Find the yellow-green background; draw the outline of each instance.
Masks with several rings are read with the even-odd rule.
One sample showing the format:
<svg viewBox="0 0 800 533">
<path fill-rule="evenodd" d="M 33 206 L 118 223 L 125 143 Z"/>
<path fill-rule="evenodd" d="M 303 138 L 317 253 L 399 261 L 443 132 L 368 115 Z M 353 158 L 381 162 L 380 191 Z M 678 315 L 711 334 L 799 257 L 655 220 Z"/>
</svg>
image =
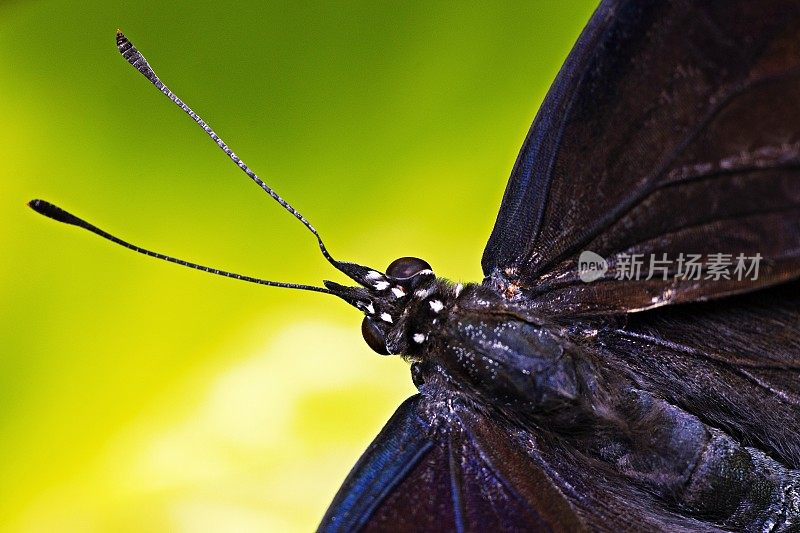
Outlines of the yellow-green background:
<svg viewBox="0 0 800 533">
<path fill-rule="evenodd" d="M 23 205 L 32 197 L 46 198 L 133 242 L 198 262 L 273 279 L 317 284 L 327 276 L 343 282 L 319 256 L 313 238 L 242 175 L 195 126 L 121 59 L 114 48 L 114 29 L 122 27 L 172 89 L 192 105 L 255 170 L 314 222 L 337 257 L 382 268 L 398 255 L 425 257 L 440 275 L 461 280 L 480 280 L 479 261 L 511 166 L 540 100 L 594 6 L 592 1 L 481 3 L 282 3 L 42 1 L 0 3 L 0 518 L 0 528 L 15 531 L 283 531 L 312 529 L 352 464 L 397 405 L 413 391 L 404 362 L 374 355 L 361 340 L 359 313 L 331 297 L 237 283 L 138 256 L 81 231 L 40 218 Z"/>
</svg>

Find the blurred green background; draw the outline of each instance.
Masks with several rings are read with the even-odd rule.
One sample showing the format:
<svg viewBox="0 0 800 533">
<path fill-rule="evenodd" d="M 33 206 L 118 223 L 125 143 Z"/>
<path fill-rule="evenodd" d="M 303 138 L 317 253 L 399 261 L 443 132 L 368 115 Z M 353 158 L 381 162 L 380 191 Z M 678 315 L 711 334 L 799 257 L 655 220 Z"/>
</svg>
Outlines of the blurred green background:
<svg viewBox="0 0 800 533">
<path fill-rule="evenodd" d="M 472 3 L 278 3 L 42 1 L 0 3 L 0 115 L 3 119 L 0 182 L 0 528 L 11 531 L 307 531 L 315 526 L 348 470 L 401 400 L 414 392 L 404 361 L 374 355 L 361 339 L 359 313 L 334 298 L 234 282 L 138 256 L 81 231 L 39 217 L 24 206 L 31 197 L 46 198 L 133 242 L 190 260 L 270 279 L 318 284 L 327 277 L 343 281 L 319 255 L 313 238 L 241 174 L 186 117 L 117 56 L 113 31 L 121 26 L 176 94 L 187 100 L 260 175 L 315 223 L 336 257 L 382 268 L 399 255 L 427 258 L 439 275 L 458 280 L 480 281 L 479 263 L 512 163 L 541 99 L 594 6 L 593 1 Z"/>
</svg>

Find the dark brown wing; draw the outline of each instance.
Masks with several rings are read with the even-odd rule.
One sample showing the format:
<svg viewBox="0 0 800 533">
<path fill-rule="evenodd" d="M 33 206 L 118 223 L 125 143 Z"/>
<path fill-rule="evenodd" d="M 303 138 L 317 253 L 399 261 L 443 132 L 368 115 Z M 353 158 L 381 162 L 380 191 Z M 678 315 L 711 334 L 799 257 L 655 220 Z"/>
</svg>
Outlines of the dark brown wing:
<svg viewBox="0 0 800 533">
<path fill-rule="evenodd" d="M 503 288 L 518 286 L 546 310 L 561 314 L 625 311 L 744 292 L 797 277 L 800 273 L 800 3 L 792 0 L 631 1 L 611 0 L 601 4 L 567 60 L 535 120 L 513 170 L 496 223 L 483 257 L 483 272 Z M 681 254 L 762 255 L 758 279 L 708 281 L 684 280 L 620 281 L 612 278 L 619 272 L 618 254 L 658 255 L 665 253 L 674 261 Z M 608 260 L 610 268 L 604 279 L 586 285 L 577 276 L 577 258 L 586 249 Z"/>
<path fill-rule="evenodd" d="M 610 371 L 628 373 L 641 388 L 664 398 L 712 426 L 723 429 L 746 445 L 755 446 L 791 468 L 800 468 L 800 283 L 794 282 L 781 286 L 716 302 L 688 304 L 628 315 L 625 326 L 600 329 L 592 347 Z"/>
<path fill-rule="evenodd" d="M 418 394 L 404 402 L 355 466 L 332 503 L 320 526 L 320 531 L 475 531 L 575 531 L 584 528 L 568 501 L 543 472 L 488 419 L 466 409 L 453 409 L 445 403 L 433 402 Z"/>
<path fill-rule="evenodd" d="M 352 470 L 320 524 L 320 531 L 578 531 L 584 530 L 609 531 L 631 530 L 716 531 L 714 527 L 669 511 L 651 497 L 547 434 L 536 435 L 483 413 L 474 405 L 434 385 L 426 385 L 421 395 L 414 396 L 401 406 Z"/>
</svg>

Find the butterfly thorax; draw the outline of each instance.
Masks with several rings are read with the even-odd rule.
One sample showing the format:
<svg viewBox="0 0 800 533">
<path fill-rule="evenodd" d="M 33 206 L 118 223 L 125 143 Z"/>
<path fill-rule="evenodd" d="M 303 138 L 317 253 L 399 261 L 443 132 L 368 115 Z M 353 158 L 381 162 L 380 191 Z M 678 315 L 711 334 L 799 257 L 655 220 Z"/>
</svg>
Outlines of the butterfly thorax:
<svg viewBox="0 0 800 533">
<path fill-rule="evenodd" d="M 569 343 L 564 343 L 559 326 L 533 314 L 527 309 L 502 297 L 484 285 L 468 284 L 443 300 L 444 306 L 428 324 L 431 329 L 414 359 L 445 372 L 469 394 L 511 411 L 553 417 L 566 416 L 564 423 L 571 425 L 587 415 L 578 413 L 583 409 L 580 396 L 584 388 L 581 375 L 591 372 L 572 352 Z M 431 311 L 421 308 L 416 316 L 409 317 L 409 323 L 424 324 Z"/>
</svg>

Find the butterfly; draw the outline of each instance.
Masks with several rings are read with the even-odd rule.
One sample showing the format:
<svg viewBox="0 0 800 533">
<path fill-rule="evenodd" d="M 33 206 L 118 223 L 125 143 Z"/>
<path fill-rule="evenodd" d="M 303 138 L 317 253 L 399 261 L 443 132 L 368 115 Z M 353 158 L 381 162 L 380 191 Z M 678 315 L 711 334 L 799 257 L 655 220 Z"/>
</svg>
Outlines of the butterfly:
<svg viewBox="0 0 800 533">
<path fill-rule="evenodd" d="M 212 273 L 261 284 L 329 293 L 363 312 L 362 336 L 375 352 L 406 357 L 418 392 L 403 403 L 352 469 L 319 525 L 321 531 L 403 530 L 506 531 L 654 530 L 675 531 L 790 531 L 800 527 L 800 39 L 800 5 L 793 1 L 682 1 L 606 0 L 600 4 L 563 66 L 534 121 L 512 171 L 481 265 L 485 276 L 481 283 L 455 284 L 437 277 L 425 260 L 403 256 L 382 270 L 334 259 L 314 227 L 249 168 L 198 115 L 164 85 L 141 54 L 120 31 L 116 41 L 122 56 L 194 120 L 253 181 L 312 231 L 326 260 L 357 284 L 351 287 L 328 281 L 321 287 L 263 280 L 195 264 L 132 245 L 41 199 L 29 203 L 39 213 L 93 232 L 138 252 Z"/>
</svg>

